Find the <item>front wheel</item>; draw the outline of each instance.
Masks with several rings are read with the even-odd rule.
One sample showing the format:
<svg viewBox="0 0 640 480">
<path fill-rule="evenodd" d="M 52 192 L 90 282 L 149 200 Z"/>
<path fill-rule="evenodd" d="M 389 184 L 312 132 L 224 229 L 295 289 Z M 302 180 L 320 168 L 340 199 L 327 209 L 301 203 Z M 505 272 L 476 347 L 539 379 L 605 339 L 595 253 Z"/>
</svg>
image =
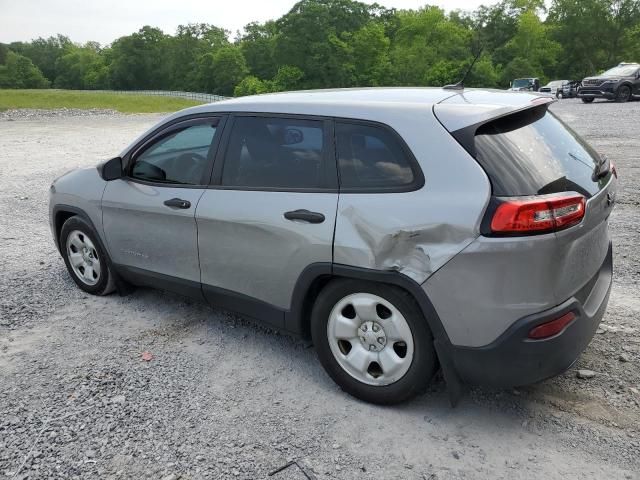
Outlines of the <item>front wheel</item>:
<svg viewBox="0 0 640 480">
<path fill-rule="evenodd" d="M 365 401 L 378 404 L 395 404 L 409 399 L 424 390 L 435 373 L 438 365 L 432 334 L 420 309 L 412 297 L 406 292 L 394 286 L 348 279 L 339 279 L 331 282 L 322 290 L 315 303 L 311 319 L 311 333 L 320 361 L 333 380 L 346 392 Z"/>
<path fill-rule="evenodd" d="M 594 100 L 594 98 L 592 97 L 582 97 L 581 99 L 583 103 L 592 103 Z"/>
<path fill-rule="evenodd" d="M 620 103 L 624 103 L 628 101 L 631 97 L 631 90 L 628 86 L 624 85 L 623 85 L 619 87 L 616 97 L 616 102 Z"/>
<path fill-rule="evenodd" d="M 106 255 L 97 240 L 97 235 L 89 223 L 80 217 L 73 216 L 64 223 L 61 230 L 59 239 L 63 258 L 70 274 L 75 283 L 85 292 L 96 295 L 105 295 L 112 292 L 115 288 L 114 277 L 110 270 Z"/>
</svg>

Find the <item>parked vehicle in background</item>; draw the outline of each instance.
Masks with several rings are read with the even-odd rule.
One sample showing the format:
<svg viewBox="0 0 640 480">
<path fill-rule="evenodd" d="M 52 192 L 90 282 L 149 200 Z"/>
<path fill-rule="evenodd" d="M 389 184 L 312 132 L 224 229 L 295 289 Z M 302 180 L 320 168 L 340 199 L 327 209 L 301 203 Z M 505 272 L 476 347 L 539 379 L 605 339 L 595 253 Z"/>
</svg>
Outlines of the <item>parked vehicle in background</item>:
<svg viewBox="0 0 640 480">
<path fill-rule="evenodd" d="M 569 80 L 555 80 L 550 82 L 546 85 L 540 88 L 540 93 L 548 93 L 558 98 L 563 98 L 564 94 L 563 89 L 565 85 L 569 83 Z"/>
<path fill-rule="evenodd" d="M 510 87 L 509 91 L 536 91 L 536 92 L 540 90 L 540 83 L 539 78 L 522 78 L 516 79 L 512 81 Z"/>
<path fill-rule="evenodd" d="M 596 98 L 603 98 L 623 103 L 635 98 L 640 98 L 640 64 L 636 63 L 620 63 L 619 65 L 599 75 L 583 79 L 578 90 L 578 95 L 584 103 L 591 103 Z"/>
<path fill-rule="evenodd" d="M 380 88 L 296 92 L 246 97 L 190 108 L 162 120 L 114 158 L 98 166 L 72 171 L 54 181 L 50 191 L 50 219 L 53 236 L 71 277 L 82 291 L 101 296 L 131 284 L 171 290 L 266 322 L 275 327 L 312 339 L 322 365 L 342 389 L 363 400 L 384 404 L 401 402 L 423 391 L 439 367 L 455 392 L 461 382 L 513 386 L 535 383 L 568 369 L 592 339 L 607 305 L 612 278 L 612 251 L 607 222 L 615 202 L 616 176 L 613 166 L 547 109 L 554 99 L 538 95 L 467 89 Z"/>
<path fill-rule="evenodd" d="M 581 83 L 580 81 L 570 81 L 564 85 L 563 86 L 563 98 L 576 98 L 578 89 Z"/>
</svg>

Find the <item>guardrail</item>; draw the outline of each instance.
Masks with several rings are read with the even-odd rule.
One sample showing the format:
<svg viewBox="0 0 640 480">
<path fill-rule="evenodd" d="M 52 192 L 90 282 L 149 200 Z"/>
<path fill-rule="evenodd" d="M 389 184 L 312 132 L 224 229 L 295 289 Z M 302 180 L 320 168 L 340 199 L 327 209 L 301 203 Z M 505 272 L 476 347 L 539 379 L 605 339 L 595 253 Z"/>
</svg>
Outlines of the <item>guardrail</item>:
<svg viewBox="0 0 640 480">
<path fill-rule="evenodd" d="M 106 93 L 130 95 L 167 96 L 185 98 L 200 101 L 204 103 L 212 103 L 228 99 L 229 97 L 205 93 L 177 91 L 155 90 L 78 90 L 79 92 L 98 93 Z"/>
</svg>

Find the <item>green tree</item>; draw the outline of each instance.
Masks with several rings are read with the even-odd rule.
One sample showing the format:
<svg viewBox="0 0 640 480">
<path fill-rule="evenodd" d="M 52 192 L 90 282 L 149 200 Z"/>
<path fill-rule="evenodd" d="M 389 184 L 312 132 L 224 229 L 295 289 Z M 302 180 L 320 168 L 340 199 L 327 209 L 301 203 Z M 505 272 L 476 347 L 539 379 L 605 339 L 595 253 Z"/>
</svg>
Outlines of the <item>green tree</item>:
<svg viewBox="0 0 640 480">
<path fill-rule="evenodd" d="M 8 50 L 4 65 L 0 66 L 0 88 L 24 88 L 28 89 L 49 88 L 49 81 L 44 77 L 42 73 L 33 63 L 30 59 Z"/>
<path fill-rule="evenodd" d="M 0 65 L 4 65 L 6 62 L 6 58 L 9 51 L 9 49 L 7 45 L 0 43 Z"/>
<path fill-rule="evenodd" d="M 157 89 L 168 88 L 168 71 L 164 53 L 168 37 L 159 29 L 145 26 L 137 32 L 131 35 L 119 38 L 111 46 L 111 61 L 109 65 L 110 79 L 114 89 Z"/>
<path fill-rule="evenodd" d="M 269 21 L 264 24 L 260 24 L 256 22 L 246 25 L 244 34 L 241 38 L 239 43 L 251 74 L 259 78 L 271 78 L 277 73 L 278 67 L 275 59 L 275 55 L 277 31 L 276 25 L 274 21 Z"/>
<path fill-rule="evenodd" d="M 472 34 L 470 30 L 447 18 L 443 10 L 437 7 L 428 6 L 416 11 L 398 11 L 399 27 L 392 48 L 391 58 L 396 84 L 403 85 L 419 85 L 432 84 L 442 81 L 448 73 L 453 76 L 443 83 L 455 81 L 465 61 L 470 61 L 472 56 L 471 47 Z M 434 74 L 433 69 L 437 70 Z"/>
<path fill-rule="evenodd" d="M 527 10 L 520 15 L 516 33 L 503 47 L 505 52 L 511 59 L 504 69 L 502 76 L 502 81 L 506 86 L 512 78 L 535 76 L 540 77 L 543 82 L 550 78 L 555 73 L 557 57 L 562 51 L 560 44 L 549 38 L 549 27 L 544 24 L 533 10 Z"/>
<path fill-rule="evenodd" d="M 465 83 L 466 86 L 473 87 L 495 88 L 499 86 L 500 75 L 501 73 L 499 68 L 495 67 L 489 54 L 483 54 L 478 60 L 471 71 Z"/>
<path fill-rule="evenodd" d="M 277 65 L 290 65 L 298 67 L 305 75 L 303 84 L 304 88 L 316 88 L 342 86 L 349 86 L 353 84 L 353 67 L 350 47 L 344 39 L 347 32 L 354 32 L 362 28 L 381 9 L 376 5 L 370 6 L 363 3 L 350 0 L 301 0 L 285 15 L 276 21 L 277 33 L 275 57 Z"/>
<path fill-rule="evenodd" d="M 189 24 L 187 25 L 179 25 L 175 36 L 167 37 L 163 46 L 162 54 L 166 63 L 166 69 L 168 77 L 169 88 L 180 90 L 194 90 L 197 86 L 197 71 L 199 58 L 206 53 L 212 53 L 218 49 L 229 45 L 227 30 L 208 24 Z"/>
<path fill-rule="evenodd" d="M 241 80 L 239 84 L 234 88 L 234 96 L 238 97 L 259 94 L 267 93 L 273 91 L 273 88 L 270 81 L 264 81 L 254 76 L 250 75 Z"/>
<path fill-rule="evenodd" d="M 304 76 L 304 72 L 297 67 L 289 65 L 284 65 L 279 68 L 271 83 L 271 91 L 289 91 L 298 89 L 300 86 Z"/>
<path fill-rule="evenodd" d="M 249 72 L 245 60 L 239 47 L 235 46 L 227 46 L 219 49 L 213 53 L 208 53 L 204 55 L 199 59 L 197 73 L 197 84 L 200 89 L 205 92 L 228 96 L 233 95 L 234 89 Z"/>
<path fill-rule="evenodd" d="M 56 63 L 56 70 L 58 73 L 55 79 L 55 88 L 74 89 L 81 89 L 92 88 L 91 81 L 87 78 L 88 74 L 100 68 L 100 66 L 104 65 L 99 53 L 95 48 L 95 44 L 84 47 L 72 47 L 69 52 L 58 59 Z"/>
<path fill-rule="evenodd" d="M 623 50 L 624 57 L 629 59 L 629 61 L 635 60 L 636 61 L 640 61 L 640 24 L 639 24 L 633 28 L 629 28 L 626 32 L 623 44 L 626 46 Z"/>
<path fill-rule="evenodd" d="M 546 23 L 553 27 L 553 38 L 563 45 L 563 55 L 558 70 L 573 78 L 579 78 L 610 67 L 626 59 L 626 55 L 633 52 L 635 46 L 632 32 L 640 23 L 640 0 L 553 0 Z"/>
<path fill-rule="evenodd" d="M 59 58 L 68 52 L 69 48 L 73 47 L 71 40 L 66 36 L 58 34 L 57 36 L 52 36 L 48 38 L 38 38 L 30 42 L 15 42 L 9 45 L 9 48 L 15 52 L 28 58 L 37 66 L 42 73 L 49 81 L 53 82 L 57 74 L 56 67 L 56 63 Z"/>
<path fill-rule="evenodd" d="M 351 48 L 353 63 L 355 80 L 355 84 L 359 86 L 377 86 L 390 84 L 391 74 L 390 48 L 391 40 L 386 36 L 384 24 L 372 21 L 351 35 L 348 41 Z"/>
</svg>

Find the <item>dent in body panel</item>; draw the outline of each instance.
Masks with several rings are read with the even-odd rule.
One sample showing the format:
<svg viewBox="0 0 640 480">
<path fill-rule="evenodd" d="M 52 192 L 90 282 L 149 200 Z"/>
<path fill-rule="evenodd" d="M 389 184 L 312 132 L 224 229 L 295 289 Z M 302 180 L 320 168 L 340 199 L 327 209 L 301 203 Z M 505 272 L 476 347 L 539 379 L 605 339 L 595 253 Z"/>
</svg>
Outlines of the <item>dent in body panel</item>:
<svg viewBox="0 0 640 480">
<path fill-rule="evenodd" d="M 386 118 L 379 120 L 394 129 L 403 139 L 415 157 L 424 175 L 425 185 L 418 190 L 407 192 L 379 193 L 340 193 L 334 247 L 334 263 L 367 268 L 398 271 L 421 284 L 478 236 L 481 218 L 489 201 L 491 189 L 487 176 L 477 163 L 441 125 L 430 110 L 387 112 Z"/>
<path fill-rule="evenodd" d="M 351 204 L 339 213 L 340 217 L 348 220 L 351 232 L 354 234 L 349 249 L 342 248 L 342 255 L 339 263 L 358 264 L 366 263 L 368 268 L 397 271 L 406 275 L 418 283 L 422 283 L 450 257 L 469 243 L 474 237 L 467 228 L 445 223 L 439 223 L 394 229 L 376 223 L 369 209 L 361 211 Z M 341 222 L 342 228 L 341 234 L 345 234 L 346 225 Z M 348 251 L 354 256 L 350 260 Z"/>
</svg>

